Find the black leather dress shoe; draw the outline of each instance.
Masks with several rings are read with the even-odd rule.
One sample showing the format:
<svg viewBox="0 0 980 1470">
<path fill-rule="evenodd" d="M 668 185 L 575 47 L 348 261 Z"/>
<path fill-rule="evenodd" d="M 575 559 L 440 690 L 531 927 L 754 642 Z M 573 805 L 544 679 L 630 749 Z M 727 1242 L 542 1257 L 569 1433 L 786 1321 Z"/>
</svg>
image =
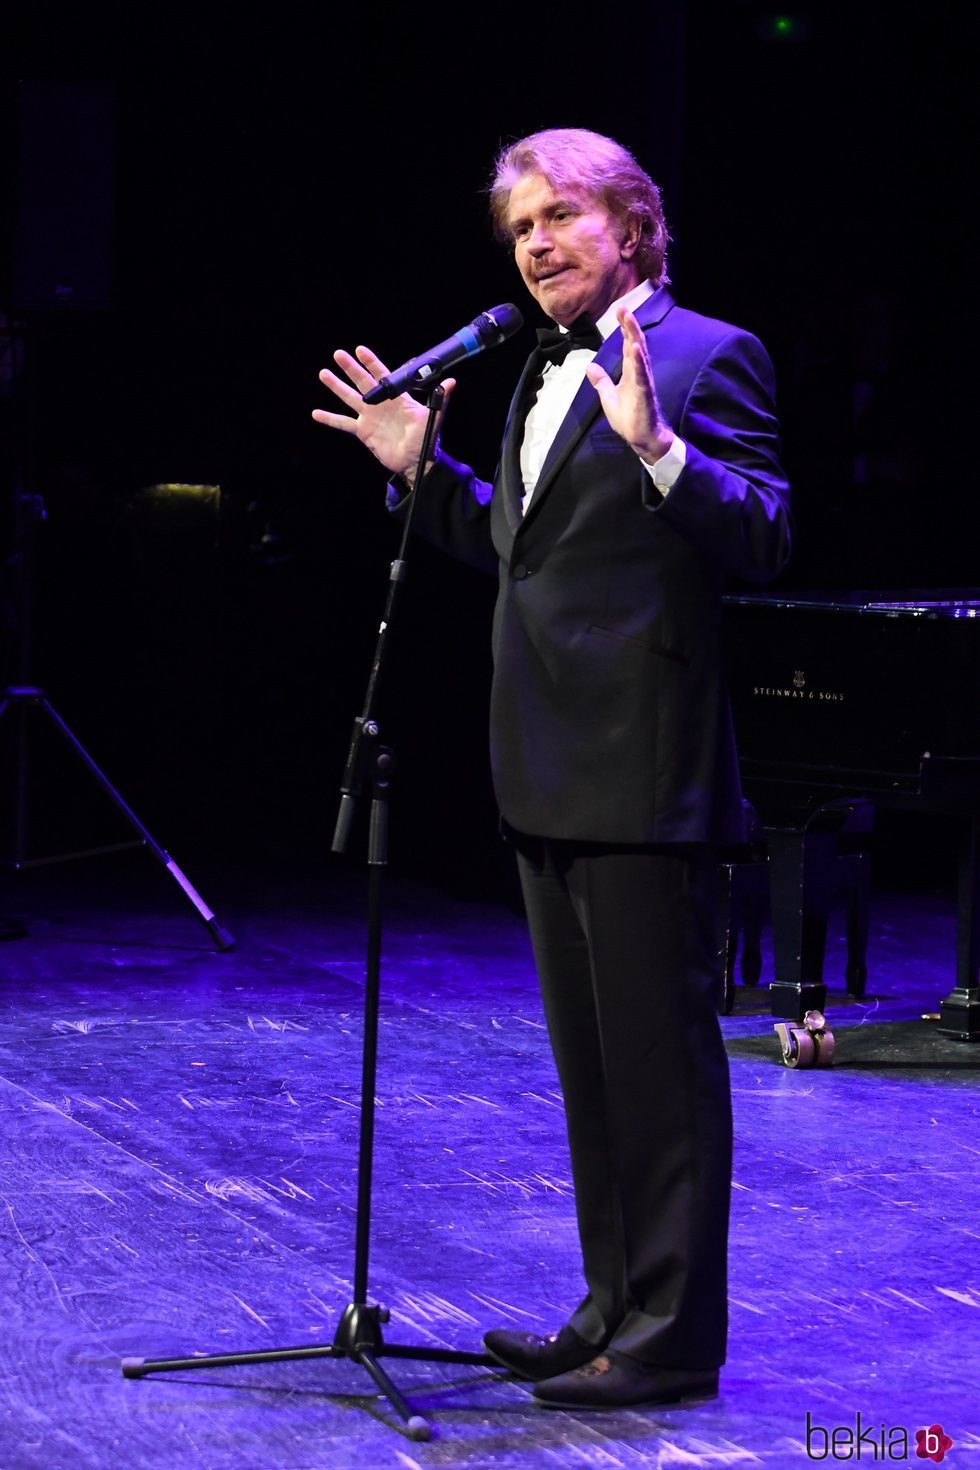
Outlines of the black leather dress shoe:
<svg viewBox="0 0 980 1470">
<path fill-rule="evenodd" d="M 519 1331 L 500 1329 L 488 1331 L 483 1338 L 483 1346 L 488 1355 L 515 1375 L 525 1379 L 536 1381 L 562 1375 L 591 1361 L 599 1350 L 598 1345 L 585 1343 L 572 1328 L 566 1325 L 558 1332 L 544 1338 Z"/>
<path fill-rule="evenodd" d="M 533 1399 L 547 1407 L 582 1409 L 609 1409 L 680 1402 L 689 1399 L 702 1399 L 716 1396 L 718 1391 L 718 1370 L 680 1370 L 644 1365 L 611 1349 L 573 1371 L 538 1382 L 533 1391 Z"/>
</svg>

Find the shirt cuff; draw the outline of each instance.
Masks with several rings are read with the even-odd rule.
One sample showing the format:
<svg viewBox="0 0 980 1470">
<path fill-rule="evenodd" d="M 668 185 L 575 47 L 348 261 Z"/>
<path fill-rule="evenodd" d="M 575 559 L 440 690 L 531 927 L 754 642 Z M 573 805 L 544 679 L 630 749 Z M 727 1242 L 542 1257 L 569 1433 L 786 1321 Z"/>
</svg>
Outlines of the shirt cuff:
<svg viewBox="0 0 980 1470">
<path fill-rule="evenodd" d="M 687 450 L 686 442 L 675 435 L 670 447 L 663 456 L 653 463 L 649 463 L 641 458 L 641 462 L 651 477 L 656 488 L 665 496 L 676 481 L 686 464 Z"/>
<path fill-rule="evenodd" d="M 388 510 L 394 510 L 411 492 L 411 488 L 403 477 L 395 474 L 388 482 L 386 489 L 386 506 Z"/>
</svg>

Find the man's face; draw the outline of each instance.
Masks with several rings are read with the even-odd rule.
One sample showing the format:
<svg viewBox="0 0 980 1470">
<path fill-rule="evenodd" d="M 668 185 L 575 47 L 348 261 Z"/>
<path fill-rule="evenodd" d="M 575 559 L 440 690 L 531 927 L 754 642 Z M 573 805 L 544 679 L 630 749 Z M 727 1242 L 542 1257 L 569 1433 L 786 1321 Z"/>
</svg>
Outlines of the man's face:
<svg viewBox="0 0 980 1470">
<path fill-rule="evenodd" d="M 636 242 L 633 226 L 613 217 L 601 202 L 579 187 L 571 186 L 558 189 L 542 174 L 522 175 L 510 192 L 507 217 L 514 244 L 516 261 L 526 286 L 547 315 L 562 325 L 570 325 L 583 311 L 596 320 L 613 301 L 637 284 L 640 277 L 633 258 Z"/>
</svg>

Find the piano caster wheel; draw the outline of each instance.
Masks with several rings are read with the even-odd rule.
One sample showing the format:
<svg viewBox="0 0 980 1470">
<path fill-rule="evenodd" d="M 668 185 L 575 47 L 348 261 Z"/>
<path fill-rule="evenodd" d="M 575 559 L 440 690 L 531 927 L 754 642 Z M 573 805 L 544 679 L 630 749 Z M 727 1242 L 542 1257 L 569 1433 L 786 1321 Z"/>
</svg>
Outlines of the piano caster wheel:
<svg viewBox="0 0 980 1470">
<path fill-rule="evenodd" d="M 805 1015 L 802 1027 L 790 1026 L 783 1022 L 777 1023 L 774 1029 L 781 1043 L 783 1065 L 796 1069 L 806 1069 L 819 1066 L 830 1067 L 834 1053 L 834 1035 L 826 1027 L 825 1019 L 820 1011 L 810 1010 Z"/>
</svg>

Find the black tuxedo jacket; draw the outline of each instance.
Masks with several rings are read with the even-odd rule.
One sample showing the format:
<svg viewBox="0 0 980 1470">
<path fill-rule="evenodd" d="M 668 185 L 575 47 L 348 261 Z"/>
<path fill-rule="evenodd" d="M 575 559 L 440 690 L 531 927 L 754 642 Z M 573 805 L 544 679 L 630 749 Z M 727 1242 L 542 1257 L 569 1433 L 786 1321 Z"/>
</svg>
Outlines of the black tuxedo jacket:
<svg viewBox="0 0 980 1470">
<path fill-rule="evenodd" d="M 721 598 L 727 576 L 762 583 L 780 572 L 789 553 L 789 491 L 780 463 L 772 365 L 760 341 L 745 331 L 678 307 L 663 287 L 638 309 L 665 419 L 687 444 L 687 464 L 665 498 L 637 457 L 608 425 L 593 387 L 585 380 L 557 434 L 524 517 L 519 457 L 523 423 L 544 359 L 533 352 L 512 400 L 493 486 L 442 452 L 419 488 L 414 527 L 452 555 L 500 575 L 494 625 L 490 739 L 493 782 L 503 822 L 516 830 L 542 837 L 625 844 L 731 842 L 743 838 L 741 793 L 721 652 Z M 621 372 L 622 340 L 619 329 L 603 343 L 596 359 L 615 380 Z"/>
</svg>

